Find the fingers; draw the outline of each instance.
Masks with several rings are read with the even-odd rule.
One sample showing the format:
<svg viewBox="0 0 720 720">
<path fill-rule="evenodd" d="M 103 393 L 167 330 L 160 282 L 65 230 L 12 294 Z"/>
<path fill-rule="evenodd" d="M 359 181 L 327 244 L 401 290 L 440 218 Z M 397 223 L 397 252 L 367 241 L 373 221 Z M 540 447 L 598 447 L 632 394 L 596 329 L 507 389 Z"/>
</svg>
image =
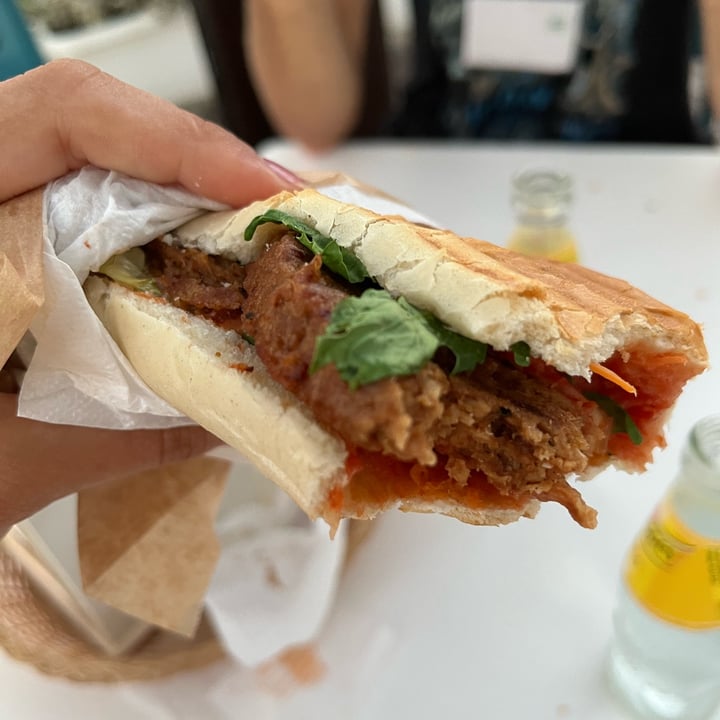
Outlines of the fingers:
<svg viewBox="0 0 720 720">
<path fill-rule="evenodd" d="M 293 187 L 292 174 L 265 162 L 248 146 L 223 129 L 176 107 L 171 103 L 123 83 L 92 66 L 78 61 L 59 60 L 0 84 L 0 200 L 12 197 L 87 164 L 120 171 L 137 178 L 163 184 L 179 184 L 197 194 L 235 206 Z"/>
<path fill-rule="evenodd" d="M 222 442 L 197 426 L 162 430 L 115 431 L 41 423 L 17 417 L 17 396 L 0 393 L 0 528 L 7 527 L 57 499 L 88 485 L 123 477 L 171 462 L 176 462 L 204 453 Z"/>
</svg>

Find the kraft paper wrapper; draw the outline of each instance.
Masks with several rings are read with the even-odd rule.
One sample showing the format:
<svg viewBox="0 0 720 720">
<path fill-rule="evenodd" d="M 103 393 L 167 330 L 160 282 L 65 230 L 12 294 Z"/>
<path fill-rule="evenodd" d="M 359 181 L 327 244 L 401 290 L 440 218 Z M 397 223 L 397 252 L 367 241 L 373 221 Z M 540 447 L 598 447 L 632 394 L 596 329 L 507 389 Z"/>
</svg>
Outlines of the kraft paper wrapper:
<svg viewBox="0 0 720 720">
<path fill-rule="evenodd" d="M 81 492 L 78 499 L 78 544 L 83 585 L 87 594 L 129 614 L 165 629 L 189 636 L 193 634 L 200 620 L 204 596 L 219 555 L 219 544 L 214 532 L 214 522 L 227 479 L 229 463 L 215 458 L 200 457 L 159 470 L 151 471 L 111 484 L 88 489 Z"/>
<path fill-rule="evenodd" d="M 0 205 L 0 369 L 3 366 L 27 330 L 36 312 L 42 305 L 44 300 L 42 258 L 43 223 L 42 218 L 42 189 L 37 189 Z"/>
<path fill-rule="evenodd" d="M 353 198 L 346 197 L 344 190 L 351 189 L 358 191 L 367 198 L 373 198 L 373 211 L 390 216 L 396 216 L 400 214 L 406 219 L 412 222 L 429 227 L 439 227 L 435 221 L 409 207 L 400 199 L 375 187 L 358 180 L 341 172 L 319 171 L 302 171 L 295 173 L 300 177 L 310 186 L 338 200 L 354 202 Z M 402 213 L 397 212 L 402 207 Z"/>
<path fill-rule="evenodd" d="M 384 198 L 400 204 L 401 201 L 387 193 L 377 188 L 368 185 L 356 179 L 341 172 L 335 172 L 320 170 L 315 171 L 302 171 L 297 173 L 309 186 L 318 189 L 334 186 L 339 186 L 352 187 L 361 191 L 366 195 Z"/>
</svg>

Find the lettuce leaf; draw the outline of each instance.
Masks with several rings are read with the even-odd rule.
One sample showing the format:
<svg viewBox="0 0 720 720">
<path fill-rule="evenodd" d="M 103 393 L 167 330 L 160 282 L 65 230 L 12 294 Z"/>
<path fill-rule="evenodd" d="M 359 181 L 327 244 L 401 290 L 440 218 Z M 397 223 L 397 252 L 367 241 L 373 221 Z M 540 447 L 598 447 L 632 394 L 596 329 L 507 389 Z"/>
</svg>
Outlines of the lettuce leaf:
<svg viewBox="0 0 720 720">
<path fill-rule="evenodd" d="M 456 356 L 452 373 L 469 371 L 485 360 L 488 345 L 461 336 L 446 327 L 431 315 L 415 308 L 402 298 L 396 300 L 385 290 L 367 289 L 360 297 L 347 297 L 337 305 L 325 333 L 318 338 L 310 368 L 311 374 L 328 364 L 334 364 L 341 376 L 352 389 L 386 378 L 414 374 L 424 366 L 441 346 L 446 347 Z"/>
<path fill-rule="evenodd" d="M 597 392 L 588 391 L 583 393 L 586 398 L 596 403 L 613 421 L 613 432 L 627 434 L 629 438 L 634 445 L 640 445 L 643 441 L 643 437 L 637 426 L 627 411 L 609 397 Z"/>
<path fill-rule="evenodd" d="M 157 296 L 161 294 L 159 289 L 154 280 L 147 270 L 144 252 L 136 247 L 125 252 L 111 257 L 99 268 L 98 272 L 105 275 L 118 283 L 131 289 L 152 294 Z"/>
</svg>

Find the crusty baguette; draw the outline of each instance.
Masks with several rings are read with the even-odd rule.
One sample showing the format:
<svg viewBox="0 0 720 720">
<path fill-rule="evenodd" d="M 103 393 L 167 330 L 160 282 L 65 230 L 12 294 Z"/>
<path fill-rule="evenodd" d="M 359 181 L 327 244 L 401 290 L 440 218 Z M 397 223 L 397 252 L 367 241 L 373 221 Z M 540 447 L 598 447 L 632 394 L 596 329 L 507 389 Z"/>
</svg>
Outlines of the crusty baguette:
<svg viewBox="0 0 720 720">
<path fill-rule="evenodd" d="M 251 219 L 272 207 L 302 220 L 354 252 L 378 283 L 395 295 L 401 295 L 417 307 L 429 310 L 460 334 L 485 342 L 498 350 L 507 350 L 514 342 L 527 341 L 533 354 L 552 366 L 571 375 L 590 378 L 590 362 L 602 362 L 618 350 L 642 341 L 657 348 L 686 353 L 689 362 L 701 369 L 707 365 L 707 354 L 700 327 L 684 314 L 661 303 L 626 282 L 574 265 L 529 258 L 489 243 L 459 237 L 447 231 L 431 229 L 332 200 L 309 188 L 295 193 L 282 193 L 239 210 L 204 215 L 180 228 L 175 234 L 182 244 L 236 259 L 245 264 L 256 258 L 274 227 L 261 225 L 251 243 L 241 238 Z"/>
<path fill-rule="evenodd" d="M 344 479 L 347 453 L 343 443 L 320 427 L 303 404 L 269 377 L 253 348 L 244 342 L 233 332 L 224 331 L 167 303 L 133 291 L 102 277 L 92 276 L 85 282 L 85 291 L 91 305 L 122 351 L 148 386 L 175 407 L 246 456 L 271 480 L 288 493 L 311 518 L 326 517 L 331 523 L 337 520 L 328 515 L 326 504 L 328 493 L 335 483 Z M 434 503 L 416 499 L 405 502 L 400 508 L 408 511 L 444 513 L 471 524 L 505 524 L 524 516 L 533 517 L 539 509 L 539 502 L 533 499 L 520 509 L 496 508 L 470 509 L 451 502 Z M 390 508 L 392 503 L 366 505 L 359 517 L 369 519 Z"/>
<path fill-rule="evenodd" d="M 661 303 L 624 282 L 574 265 L 529 258 L 478 240 L 470 240 L 332 200 L 310 189 L 293 193 L 285 192 L 237 211 L 207 214 L 185 225 L 167 237 L 166 241 L 249 263 L 257 258 L 269 240 L 284 230 L 276 224 L 261 224 L 250 243 L 242 238 L 252 219 L 270 209 L 280 210 L 304 222 L 353 251 L 376 280 L 394 295 L 401 295 L 417 307 L 428 309 L 456 331 L 504 351 L 519 340 L 528 343 L 533 354 L 566 374 L 591 378 L 591 362 L 603 362 L 618 352 L 641 344 L 645 352 L 681 354 L 686 379 L 700 373 L 708 363 L 701 330 L 689 317 Z M 310 517 L 323 517 L 333 524 L 339 519 L 331 497 L 334 489 L 345 486 L 348 452 L 343 442 L 321 427 L 303 404 L 270 377 L 252 347 L 231 332 L 226 332 L 159 299 L 130 291 L 106 279 L 91 277 L 86 284 L 87 295 L 96 312 L 145 382 L 163 398 L 250 458 L 267 476 L 287 492 Z M 462 493 L 453 498 L 409 490 L 407 485 L 394 497 L 382 488 L 373 495 L 362 485 L 345 516 L 369 518 L 392 507 L 419 512 L 439 512 L 473 524 L 502 524 L 537 514 L 541 501 L 526 493 L 513 501 L 463 502 Z M 672 403 L 658 412 L 651 448 L 662 443 L 661 426 Z M 622 458 L 608 458 L 591 463 L 583 477 L 589 477 L 609 461 L 622 467 Z"/>
</svg>

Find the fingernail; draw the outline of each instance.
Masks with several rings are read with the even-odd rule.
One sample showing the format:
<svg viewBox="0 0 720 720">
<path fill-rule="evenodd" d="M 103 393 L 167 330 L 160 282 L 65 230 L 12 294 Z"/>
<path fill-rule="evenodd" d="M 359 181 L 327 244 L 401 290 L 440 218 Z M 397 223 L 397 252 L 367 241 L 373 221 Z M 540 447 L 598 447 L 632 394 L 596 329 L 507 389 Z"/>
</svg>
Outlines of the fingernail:
<svg viewBox="0 0 720 720">
<path fill-rule="evenodd" d="M 264 162 L 272 172 L 285 182 L 286 182 L 297 187 L 303 187 L 307 184 L 303 180 L 290 170 L 272 160 L 263 157 Z"/>
</svg>

